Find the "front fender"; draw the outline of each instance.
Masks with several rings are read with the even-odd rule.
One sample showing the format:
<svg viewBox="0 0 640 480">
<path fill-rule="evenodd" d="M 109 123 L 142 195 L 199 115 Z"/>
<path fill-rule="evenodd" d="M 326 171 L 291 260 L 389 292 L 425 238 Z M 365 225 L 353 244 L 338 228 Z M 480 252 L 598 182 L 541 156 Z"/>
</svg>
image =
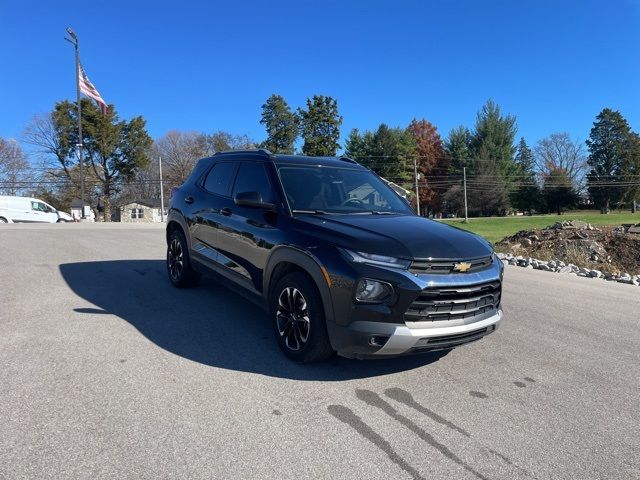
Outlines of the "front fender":
<svg viewBox="0 0 640 480">
<path fill-rule="evenodd" d="M 322 300 L 326 321 L 334 324 L 334 312 L 330 289 L 321 270 L 322 266 L 320 262 L 315 256 L 308 252 L 292 246 L 283 245 L 274 248 L 270 254 L 265 267 L 263 278 L 263 295 L 266 303 L 268 304 L 272 275 L 277 265 L 283 262 L 291 263 L 303 270 L 312 278 L 318 289 Z"/>
</svg>

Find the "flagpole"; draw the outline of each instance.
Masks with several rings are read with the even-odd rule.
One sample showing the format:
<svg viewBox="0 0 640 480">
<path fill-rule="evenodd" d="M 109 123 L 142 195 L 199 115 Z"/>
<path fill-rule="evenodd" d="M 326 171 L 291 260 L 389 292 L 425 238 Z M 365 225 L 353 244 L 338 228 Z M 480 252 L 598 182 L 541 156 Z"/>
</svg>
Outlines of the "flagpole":
<svg viewBox="0 0 640 480">
<path fill-rule="evenodd" d="M 80 83 L 79 79 L 80 75 L 79 48 L 79 42 L 76 33 L 68 26 L 67 32 L 73 40 L 65 39 L 74 45 L 75 53 L 76 86 L 77 100 L 78 133 L 78 142 L 76 146 L 80 170 L 81 184 L 81 199 L 82 207 L 81 218 L 85 219 L 85 179 L 84 172 L 82 124 L 81 114 L 82 114 L 81 100 Z"/>
</svg>

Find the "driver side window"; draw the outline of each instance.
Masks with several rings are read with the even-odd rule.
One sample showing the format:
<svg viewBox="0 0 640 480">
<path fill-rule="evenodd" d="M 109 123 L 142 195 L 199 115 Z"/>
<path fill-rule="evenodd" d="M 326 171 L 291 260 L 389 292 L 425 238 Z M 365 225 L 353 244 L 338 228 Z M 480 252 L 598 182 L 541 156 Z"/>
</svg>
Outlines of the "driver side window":
<svg viewBox="0 0 640 480">
<path fill-rule="evenodd" d="M 47 208 L 44 203 L 33 201 L 31 203 L 31 207 L 33 211 L 47 212 Z"/>
<path fill-rule="evenodd" d="M 257 163 L 251 163 L 247 162 L 241 164 L 239 172 L 236 178 L 232 196 L 235 197 L 235 194 L 252 191 L 256 191 L 260 193 L 263 201 L 268 202 L 274 202 L 274 197 L 273 190 L 265 169 L 264 165 Z"/>
</svg>

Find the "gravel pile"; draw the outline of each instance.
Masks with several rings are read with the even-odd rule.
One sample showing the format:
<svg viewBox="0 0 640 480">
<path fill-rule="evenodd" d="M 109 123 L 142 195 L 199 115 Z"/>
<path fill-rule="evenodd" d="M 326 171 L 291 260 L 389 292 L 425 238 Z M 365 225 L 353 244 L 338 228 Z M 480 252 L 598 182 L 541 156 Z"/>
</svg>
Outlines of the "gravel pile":
<svg viewBox="0 0 640 480">
<path fill-rule="evenodd" d="M 628 283 L 633 283 L 633 279 L 640 275 L 640 225 L 625 225 L 613 227 L 597 227 L 581 221 L 562 221 L 546 229 L 521 231 L 504 239 L 496 245 L 497 250 L 504 253 L 508 262 L 522 263 L 529 262 L 522 266 L 551 271 L 559 271 L 558 265 L 564 269 L 561 273 L 572 273 L 577 275 L 625 281 L 629 278 Z"/>
<path fill-rule="evenodd" d="M 498 257 L 505 263 L 511 265 L 526 268 L 579 276 L 581 277 L 600 278 L 609 281 L 615 281 L 640 286 L 640 275 L 632 275 L 626 272 L 618 273 L 604 272 L 600 270 L 581 267 L 570 263 L 568 264 L 560 260 L 551 260 L 549 261 L 537 259 L 530 257 L 516 256 L 511 254 L 497 253 Z"/>
</svg>

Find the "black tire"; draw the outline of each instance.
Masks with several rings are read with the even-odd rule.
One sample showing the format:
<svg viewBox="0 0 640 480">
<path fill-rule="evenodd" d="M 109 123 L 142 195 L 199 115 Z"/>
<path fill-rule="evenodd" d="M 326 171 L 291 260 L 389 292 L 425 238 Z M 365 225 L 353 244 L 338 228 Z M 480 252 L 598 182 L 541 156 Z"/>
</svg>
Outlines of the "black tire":
<svg viewBox="0 0 640 480">
<path fill-rule="evenodd" d="M 179 288 L 187 288 L 197 285 L 202 275 L 193 269 L 191 265 L 187 243 L 184 234 L 179 230 L 175 230 L 169 235 L 167 247 L 167 272 L 170 280 L 173 285 Z"/>
<path fill-rule="evenodd" d="M 8 223 L 8 222 L 4 217 L 0 217 L 0 223 Z"/>
<path fill-rule="evenodd" d="M 274 333 L 279 346 L 286 356 L 298 362 L 309 363 L 325 360 L 334 354 L 328 336 L 325 316 L 320 295 L 315 284 L 309 276 L 301 272 L 293 272 L 280 279 L 271 291 L 270 298 L 270 313 L 274 329 Z"/>
</svg>

